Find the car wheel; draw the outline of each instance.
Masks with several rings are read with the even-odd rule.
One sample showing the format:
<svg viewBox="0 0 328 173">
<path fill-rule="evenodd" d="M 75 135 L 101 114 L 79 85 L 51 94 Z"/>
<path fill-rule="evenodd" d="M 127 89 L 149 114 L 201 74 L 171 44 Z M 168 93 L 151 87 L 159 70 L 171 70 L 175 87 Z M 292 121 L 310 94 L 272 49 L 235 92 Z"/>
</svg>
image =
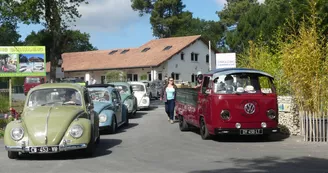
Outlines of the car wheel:
<svg viewBox="0 0 328 173">
<path fill-rule="evenodd" d="M 19 157 L 19 153 L 18 152 L 8 151 L 8 158 L 11 159 L 17 159 Z"/>
<path fill-rule="evenodd" d="M 200 120 L 200 134 L 203 140 L 206 140 L 210 138 L 210 135 L 206 126 L 204 118 L 202 117 Z"/>
<path fill-rule="evenodd" d="M 100 142 L 100 133 L 98 137 L 96 140 L 96 141 L 97 146 Z"/>
<path fill-rule="evenodd" d="M 179 125 L 180 131 L 188 131 L 189 130 L 189 126 L 187 122 L 185 121 L 183 116 L 181 115 L 179 115 Z"/>
<path fill-rule="evenodd" d="M 117 127 L 116 118 L 114 114 L 113 116 L 110 128 L 109 129 L 109 134 L 115 134 L 116 132 Z"/>
<path fill-rule="evenodd" d="M 126 109 L 126 120 L 124 124 L 124 126 L 128 126 L 129 125 L 129 121 L 128 112 Z"/>
</svg>

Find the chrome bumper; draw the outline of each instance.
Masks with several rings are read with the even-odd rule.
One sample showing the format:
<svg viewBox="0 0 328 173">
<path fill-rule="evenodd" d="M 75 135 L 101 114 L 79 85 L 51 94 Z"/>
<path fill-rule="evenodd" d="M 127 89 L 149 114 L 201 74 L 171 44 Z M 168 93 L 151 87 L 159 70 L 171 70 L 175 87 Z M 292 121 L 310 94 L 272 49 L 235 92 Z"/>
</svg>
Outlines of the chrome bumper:
<svg viewBox="0 0 328 173">
<path fill-rule="evenodd" d="M 75 144 L 73 145 L 63 145 L 47 146 L 43 146 L 46 147 L 59 147 L 59 150 L 55 152 L 45 152 L 48 153 L 56 153 L 65 151 L 69 151 L 74 150 L 83 149 L 87 148 L 87 144 Z M 19 152 L 26 153 L 30 153 L 30 148 L 35 147 L 44 147 L 42 146 L 5 146 L 5 149 L 8 151 Z M 40 154 L 39 152 L 35 154 Z"/>
</svg>

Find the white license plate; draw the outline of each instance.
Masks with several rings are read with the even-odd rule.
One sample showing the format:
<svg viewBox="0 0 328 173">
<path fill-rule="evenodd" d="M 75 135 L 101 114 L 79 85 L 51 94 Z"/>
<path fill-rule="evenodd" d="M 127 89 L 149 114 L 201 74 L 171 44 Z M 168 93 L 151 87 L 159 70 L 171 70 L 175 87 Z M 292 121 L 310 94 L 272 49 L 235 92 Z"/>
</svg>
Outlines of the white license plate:
<svg viewBox="0 0 328 173">
<path fill-rule="evenodd" d="M 57 146 L 45 146 L 41 147 L 30 147 L 30 153 L 48 153 L 57 152 L 59 151 L 59 147 Z"/>
<path fill-rule="evenodd" d="M 240 135 L 259 135 L 263 134 L 263 129 L 241 129 L 240 131 Z"/>
</svg>

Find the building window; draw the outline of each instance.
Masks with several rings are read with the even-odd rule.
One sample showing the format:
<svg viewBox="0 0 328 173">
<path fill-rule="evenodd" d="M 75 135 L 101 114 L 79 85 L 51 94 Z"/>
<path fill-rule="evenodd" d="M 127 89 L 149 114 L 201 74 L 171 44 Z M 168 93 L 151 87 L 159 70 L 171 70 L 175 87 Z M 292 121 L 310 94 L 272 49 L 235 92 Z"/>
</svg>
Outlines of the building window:
<svg viewBox="0 0 328 173">
<path fill-rule="evenodd" d="M 132 81 L 132 74 L 127 74 L 127 79 L 128 81 Z"/>
<path fill-rule="evenodd" d="M 194 54 L 195 58 L 194 56 L 194 61 L 196 61 L 197 63 L 198 59 L 198 55 L 200 54 Z"/>
<path fill-rule="evenodd" d="M 101 84 L 104 84 L 105 82 L 105 76 L 101 76 Z"/>
<path fill-rule="evenodd" d="M 162 73 L 158 73 L 158 80 L 162 80 Z"/>
<path fill-rule="evenodd" d="M 146 52 L 151 49 L 148 47 L 146 48 L 145 48 L 140 52 Z"/>
<path fill-rule="evenodd" d="M 128 49 L 126 49 L 122 51 L 121 54 L 124 54 L 130 50 Z"/>
<path fill-rule="evenodd" d="M 209 55 L 207 53 L 206 58 L 206 63 L 209 63 Z"/>
<path fill-rule="evenodd" d="M 180 78 L 180 74 L 176 73 L 175 74 L 175 78 L 173 79 L 177 80 L 181 80 L 178 78 Z"/>
<path fill-rule="evenodd" d="M 111 55 L 117 52 L 119 50 L 114 50 L 110 52 L 109 55 Z"/>
<path fill-rule="evenodd" d="M 170 49 L 171 48 L 172 48 L 171 44 L 170 46 L 166 46 L 163 50 L 165 51 Z"/>
<path fill-rule="evenodd" d="M 184 60 L 184 53 L 182 51 L 181 56 L 181 60 Z"/>
<path fill-rule="evenodd" d="M 148 73 L 148 81 L 151 81 L 151 73 Z"/>
<path fill-rule="evenodd" d="M 194 61 L 194 53 L 191 53 L 191 61 Z"/>
<path fill-rule="evenodd" d="M 195 75 L 193 73 L 191 76 L 191 82 L 194 83 L 195 81 Z"/>
<path fill-rule="evenodd" d="M 134 74 L 133 77 L 133 81 L 138 81 L 138 74 Z"/>
</svg>

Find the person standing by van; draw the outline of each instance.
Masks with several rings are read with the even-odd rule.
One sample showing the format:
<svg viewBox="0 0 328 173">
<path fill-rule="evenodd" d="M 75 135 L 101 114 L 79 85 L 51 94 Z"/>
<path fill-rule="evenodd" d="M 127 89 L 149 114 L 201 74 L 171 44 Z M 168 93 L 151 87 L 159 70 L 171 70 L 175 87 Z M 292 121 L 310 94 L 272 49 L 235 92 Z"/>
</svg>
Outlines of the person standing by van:
<svg viewBox="0 0 328 173">
<path fill-rule="evenodd" d="M 169 78 L 168 79 L 168 83 L 164 86 L 162 91 L 161 94 L 160 100 L 163 100 L 165 103 L 165 110 L 168 116 L 168 121 L 170 121 L 172 125 L 174 123 L 173 118 L 174 120 L 174 111 L 175 107 L 176 91 L 177 87 L 174 83 L 174 79 L 171 77 Z"/>
</svg>

